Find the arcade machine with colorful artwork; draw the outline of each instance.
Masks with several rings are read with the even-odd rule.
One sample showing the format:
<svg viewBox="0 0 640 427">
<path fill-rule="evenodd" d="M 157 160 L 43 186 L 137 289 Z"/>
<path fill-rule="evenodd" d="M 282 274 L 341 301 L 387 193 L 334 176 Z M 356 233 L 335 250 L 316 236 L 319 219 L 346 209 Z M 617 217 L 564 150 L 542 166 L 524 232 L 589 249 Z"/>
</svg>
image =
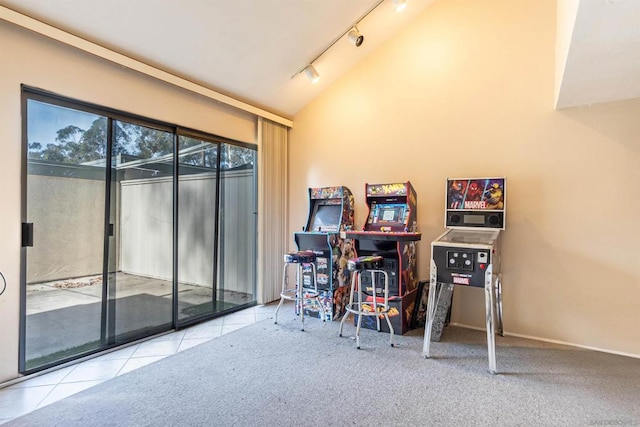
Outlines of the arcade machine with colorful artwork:
<svg viewBox="0 0 640 427">
<path fill-rule="evenodd" d="M 395 332 L 403 334 L 408 331 L 411 323 L 418 283 L 416 247 L 421 235 L 417 230 L 417 194 L 409 181 L 405 183 L 379 184 L 366 184 L 366 201 L 369 211 L 367 220 L 361 231 L 346 231 L 346 237 L 354 240 L 357 256 L 384 256 L 384 269 L 389 275 L 389 299 L 391 307 L 389 317 Z M 372 284 L 370 275 L 362 275 L 361 283 L 369 301 L 373 301 L 374 291 L 381 300 L 383 283 Z M 362 327 L 377 329 L 377 323 L 374 316 L 363 316 Z M 386 322 L 380 322 L 382 331 L 389 332 Z"/>
<path fill-rule="evenodd" d="M 485 289 L 486 324 L 489 366 L 489 372 L 496 374 L 495 345 L 495 324 L 497 319 L 498 331 L 502 336 L 501 260 L 500 254 L 501 231 L 505 229 L 506 197 L 506 178 L 496 178 L 468 179 L 448 179 L 446 193 L 446 211 L 445 222 L 448 230 L 431 243 L 430 282 L 424 340 L 423 355 L 429 358 L 430 341 L 439 341 L 451 302 L 454 285 L 461 285 Z"/>
<path fill-rule="evenodd" d="M 299 251 L 310 250 L 316 254 L 316 281 L 327 320 L 337 319 L 343 315 L 349 298 L 350 272 L 347 267 L 348 260 L 355 256 L 352 242 L 340 235 L 341 233 L 354 227 L 354 199 L 352 193 L 346 186 L 336 187 L 309 188 L 309 215 L 307 223 L 302 232 L 294 232 L 294 239 Z M 321 310 L 314 298 L 304 301 L 305 315 L 321 318 Z M 303 269 L 303 286 L 311 286 L 312 270 L 310 265 L 305 265 Z"/>
</svg>

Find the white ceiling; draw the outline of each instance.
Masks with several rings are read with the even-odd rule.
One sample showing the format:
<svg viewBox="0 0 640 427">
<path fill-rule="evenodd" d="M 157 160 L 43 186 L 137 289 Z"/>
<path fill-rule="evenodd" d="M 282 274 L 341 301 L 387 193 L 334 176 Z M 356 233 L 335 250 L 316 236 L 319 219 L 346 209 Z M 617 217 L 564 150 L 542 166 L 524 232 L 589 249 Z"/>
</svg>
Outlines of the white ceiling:
<svg viewBox="0 0 640 427">
<path fill-rule="evenodd" d="M 402 12 L 395 12 L 391 0 L 386 0 L 360 22 L 358 27 L 366 39 L 358 49 L 346 41 L 346 36 L 316 61 L 315 66 L 322 78 L 316 85 L 310 85 L 305 75 L 297 73 L 377 4 L 378 0 L 95 0 L 0 0 L 1 5 L 156 67 L 267 110 L 291 117 L 332 82 L 420 13 L 432 0 L 409 0 L 409 6 Z"/>
<path fill-rule="evenodd" d="M 560 108 L 622 100 L 640 97 L 640 0 L 580 0 L 577 9 L 563 76 L 556 107 Z"/>
<path fill-rule="evenodd" d="M 363 45 L 357 48 L 342 38 L 313 64 L 321 75 L 320 83 L 313 85 L 298 72 L 376 5 L 377 0 L 32 0 L 0 0 L 1 5 L 166 71 L 256 106 L 290 118 L 339 77 L 423 11 L 433 0 L 408 0 L 409 7 L 402 12 L 394 12 L 391 0 L 385 0 L 357 25 L 366 38 Z M 579 5 L 558 97 L 558 107 L 578 105 L 640 97 L 640 0 L 575 0 Z"/>
</svg>

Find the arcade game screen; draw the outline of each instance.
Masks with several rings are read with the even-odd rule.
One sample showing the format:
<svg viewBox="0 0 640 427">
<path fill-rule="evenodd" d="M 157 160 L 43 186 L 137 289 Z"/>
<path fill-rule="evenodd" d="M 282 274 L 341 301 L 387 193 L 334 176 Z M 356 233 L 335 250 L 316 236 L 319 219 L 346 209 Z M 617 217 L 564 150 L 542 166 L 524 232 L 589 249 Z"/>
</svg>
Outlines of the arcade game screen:
<svg viewBox="0 0 640 427">
<path fill-rule="evenodd" d="M 383 223 L 402 223 L 404 220 L 405 204 L 378 204 L 374 209 L 373 222 L 378 224 Z"/>
<path fill-rule="evenodd" d="M 342 208 L 341 204 L 329 205 L 318 204 L 313 215 L 312 223 L 310 231 L 337 231 L 341 222 Z"/>
</svg>

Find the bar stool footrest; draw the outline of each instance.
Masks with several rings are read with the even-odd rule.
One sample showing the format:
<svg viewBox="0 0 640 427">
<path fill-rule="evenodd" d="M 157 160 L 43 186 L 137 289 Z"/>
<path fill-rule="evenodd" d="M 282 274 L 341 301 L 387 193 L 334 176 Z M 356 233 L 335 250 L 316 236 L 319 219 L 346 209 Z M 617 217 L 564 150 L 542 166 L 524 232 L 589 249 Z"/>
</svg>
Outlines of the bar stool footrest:
<svg viewBox="0 0 640 427">
<path fill-rule="evenodd" d="M 284 253 L 284 262 L 289 264 L 310 263 L 315 262 L 316 256 L 314 252 L 310 251 L 297 251 L 299 252 Z"/>
<path fill-rule="evenodd" d="M 357 308 L 357 304 L 354 304 L 355 307 L 351 307 L 350 305 L 345 306 L 345 310 L 351 313 L 366 316 L 375 316 L 380 315 L 389 314 L 390 310 L 390 308 L 386 308 L 375 312 L 371 310 L 363 310 L 358 307 Z M 381 308 L 380 304 L 379 306 L 378 304 L 377 308 Z"/>
<path fill-rule="evenodd" d="M 362 256 L 355 258 L 349 259 L 348 264 L 348 269 L 352 271 L 371 270 L 379 270 L 383 268 L 384 264 L 384 258 L 381 256 Z"/>
</svg>

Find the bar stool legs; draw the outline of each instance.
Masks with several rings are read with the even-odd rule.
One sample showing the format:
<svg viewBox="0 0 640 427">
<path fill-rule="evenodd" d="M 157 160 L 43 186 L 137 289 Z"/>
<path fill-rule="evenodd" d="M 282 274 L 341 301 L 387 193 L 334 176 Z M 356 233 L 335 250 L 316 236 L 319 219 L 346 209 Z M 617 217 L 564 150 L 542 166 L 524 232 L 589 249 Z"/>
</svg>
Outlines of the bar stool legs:
<svg viewBox="0 0 640 427">
<path fill-rule="evenodd" d="M 286 261 L 283 267 L 282 278 L 282 286 L 280 295 L 281 297 L 278 305 L 274 313 L 274 324 L 277 324 L 277 318 L 278 312 L 285 300 L 291 300 L 295 301 L 296 307 L 296 312 L 298 309 L 298 291 L 297 286 L 294 288 L 289 288 L 288 283 L 287 268 L 289 264 Z M 296 283 L 300 282 L 299 281 L 299 269 L 296 270 Z"/>
<path fill-rule="evenodd" d="M 340 324 L 339 335 L 342 338 L 343 327 L 345 322 L 351 313 L 358 316 L 356 330 L 356 346 L 360 350 L 360 333 L 362 320 L 363 316 L 375 316 L 377 329 L 380 332 L 380 316 L 384 317 L 389 328 L 390 334 L 390 345 L 394 348 L 394 330 L 389 318 L 388 312 L 390 308 L 389 302 L 388 273 L 380 268 L 382 264 L 383 257 L 361 257 L 349 261 L 349 269 L 353 271 L 352 277 L 350 297 L 349 302 L 346 307 L 346 312 Z M 369 272 L 371 275 L 373 291 L 371 297 L 372 301 L 363 300 L 363 292 L 361 284 L 361 273 Z M 375 279 L 378 274 L 384 275 L 384 296 L 381 303 L 376 288 L 376 283 Z M 357 301 L 353 301 L 356 294 Z"/>
<path fill-rule="evenodd" d="M 280 296 L 280 301 L 274 313 L 274 324 L 277 324 L 277 318 L 278 312 L 285 300 L 289 300 L 294 301 L 296 311 L 299 315 L 301 319 L 301 330 L 304 331 L 304 321 L 305 315 L 304 313 L 305 299 L 311 299 L 316 301 L 320 309 L 323 321 L 326 321 L 326 313 L 322 304 L 316 281 L 315 254 L 310 251 L 302 251 L 298 252 L 285 254 L 284 260 L 282 286 Z M 303 264 L 307 264 L 311 265 L 312 271 L 312 280 L 311 278 L 312 287 L 305 287 L 303 281 Z M 295 287 L 290 287 L 287 273 L 289 265 L 296 265 L 296 276 Z"/>
</svg>

